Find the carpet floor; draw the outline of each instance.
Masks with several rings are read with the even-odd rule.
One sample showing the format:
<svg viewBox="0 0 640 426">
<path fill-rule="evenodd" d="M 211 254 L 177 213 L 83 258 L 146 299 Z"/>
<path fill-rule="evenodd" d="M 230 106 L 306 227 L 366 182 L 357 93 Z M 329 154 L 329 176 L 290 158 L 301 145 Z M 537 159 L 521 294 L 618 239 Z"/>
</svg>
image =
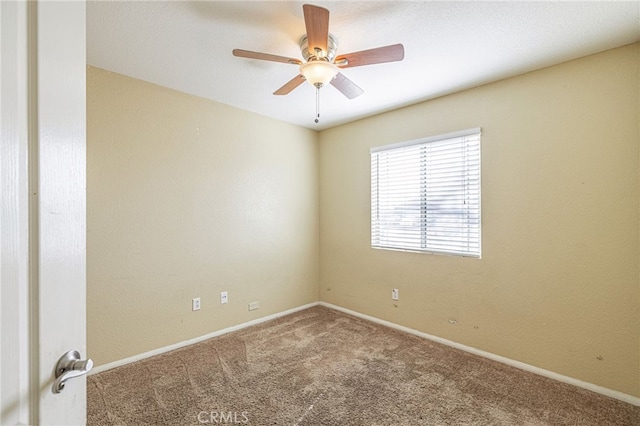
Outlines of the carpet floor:
<svg viewBox="0 0 640 426">
<path fill-rule="evenodd" d="M 284 425 L 381 425 L 640 425 L 640 408 L 579 388 L 527 372 L 330 309 L 317 306 L 183 348 L 90 376 L 88 380 L 88 425 L 190 425 L 213 424 Z"/>
</svg>

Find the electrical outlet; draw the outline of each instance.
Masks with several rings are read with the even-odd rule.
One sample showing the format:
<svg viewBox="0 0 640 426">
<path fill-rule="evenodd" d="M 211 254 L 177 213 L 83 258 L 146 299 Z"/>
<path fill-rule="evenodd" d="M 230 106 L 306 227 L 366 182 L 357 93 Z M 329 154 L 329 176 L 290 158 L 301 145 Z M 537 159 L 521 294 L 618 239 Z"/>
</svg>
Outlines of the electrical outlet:
<svg viewBox="0 0 640 426">
<path fill-rule="evenodd" d="M 399 300 L 399 290 L 397 289 L 393 289 L 392 292 L 392 300 Z"/>
<path fill-rule="evenodd" d="M 249 303 L 249 311 L 255 310 L 259 308 L 259 302 L 251 302 L 253 303 Z"/>
<path fill-rule="evenodd" d="M 200 310 L 201 304 L 200 298 L 199 297 L 197 298 L 193 298 L 192 301 L 192 311 L 196 311 Z"/>
<path fill-rule="evenodd" d="M 228 303 L 228 292 L 225 291 L 220 293 L 220 302 L 221 304 L 225 304 Z"/>
</svg>

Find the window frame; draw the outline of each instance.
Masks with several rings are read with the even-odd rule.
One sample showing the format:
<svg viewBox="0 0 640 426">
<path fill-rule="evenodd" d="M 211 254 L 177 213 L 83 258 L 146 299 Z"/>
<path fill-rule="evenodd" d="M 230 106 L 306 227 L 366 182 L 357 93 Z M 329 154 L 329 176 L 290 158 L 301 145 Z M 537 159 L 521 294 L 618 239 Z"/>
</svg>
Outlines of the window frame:
<svg viewBox="0 0 640 426">
<path fill-rule="evenodd" d="M 481 197 L 481 127 L 480 127 L 376 147 L 370 148 L 371 164 L 371 247 L 377 249 L 478 258 L 482 257 L 482 220 Z M 383 231 L 398 233 L 399 226 L 381 229 L 380 213 L 379 174 L 379 153 L 389 151 L 398 153 L 406 148 L 410 149 L 414 147 L 420 149 L 434 143 L 448 143 L 458 143 L 466 150 L 470 145 L 478 152 L 471 155 L 467 153 L 460 155 L 460 160 L 474 160 L 471 164 L 465 165 L 460 175 L 471 179 L 472 183 L 464 183 L 464 200 L 461 205 L 469 204 L 473 210 L 466 218 L 462 212 L 454 216 L 464 219 L 464 224 L 450 233 L 462 232 L 472 236 L 471 242 L 466 250 L 454 249 L 435 249 L 434 236 L 427 235 L 435 228 L 428 226 L 428 221 L 439 220 L 444 221 L 451 220 L 451 213 L 442 213 L 438 215 L 437 209 L 433 210 L 434 203 L 427 203 L 428 193 L 434 186 L 429 189 L 427 179 L 433 174 L 425 171 L 424 166 L 429 161 L 425 154 L 412 154 L 419 159 L 419 165 L 414 164 L 410 167 L 393 169 L 392 172 L 420 173 L 418 188 L 419 195 L 417 211 L 414 205 L 410 208 L 400 207 L 405 215 L 411 208 L 419 213 L 419 219 L 409 219 L 411 229 L 419 225 L 419 231 L 412 230 L 406 241 L 398 240 L 388 243 L 394 237 L 380 237 Z M 406 197 L 395 205 L 406 204 L 408 199 Z M 387 191 L 383 196 L 394 195 L 394 191 Z M 434 212 L 431 217 L 425 213 L 428 209 Z M 467 186 L 473 186 L 474 190 L 467 192 Z M 455 241 L 451 234 L 446 241 Z M 415 182 L 411 181 L 413 190 L 416 186 Z M 436 225 L 436 230 L 441 229 L 440 225 Z M 442 189 L 436 185 L 435 189 Z M 383 243 L 380 239 L 387 239 Z"/>
</svg>

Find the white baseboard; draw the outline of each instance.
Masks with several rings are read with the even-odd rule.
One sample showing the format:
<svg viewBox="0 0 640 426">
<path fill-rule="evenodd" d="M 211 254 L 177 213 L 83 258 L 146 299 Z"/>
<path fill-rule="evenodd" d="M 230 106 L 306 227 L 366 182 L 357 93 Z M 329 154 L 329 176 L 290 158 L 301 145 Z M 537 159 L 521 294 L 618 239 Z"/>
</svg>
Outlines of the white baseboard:
<svg viewBox="0 0 640 426">
<path fill-rule="evenodd" d="M 335 305 L 324 302 L 318 302 L 319 305 L 361 318 L 378 324 L 402 331 L 471 353 L 480 356 L 512 366 L 533 373 L 598 393 L 636 406 L 640 406 L 640 398 L 617 391 L 560 374 L 508 358 L 465 345 L 452 341 L 377 318 Z"/>
<path fill-rule="evenodd" d="M 281 312 L 270 315 L 216 331 L 191 339 L 180 342 L 150 351 L 139 354 L 109 363 L 97 366 L 88 372 L 87 375 L 91 375 L 96 374 L 137 361 L 161 354 L 187 346 L 215 337 L 219 336 L 251 326 L 256 325 L 274 319 L 318 305 L 319 301 L 304 305 Z"/>
<path fill-rule="evenodd" d="M 308 304 L 223 329 L 198 337 L 109 363 L 98 366 L 91 370 L 87 375 L 92 375 L 147 358 L 197 343 L 215 337 L 239 330 L 315 306 L 319 305 L 373 322 L 381 325 L 402 331 L 483 357 L 530 372 L 595 392 L 636 406 L 640 406 L 640 398 L 560 374 L 462 344 L 416 330 L 332 304 L 324 302 L 314 302 Z"/>
</svg>

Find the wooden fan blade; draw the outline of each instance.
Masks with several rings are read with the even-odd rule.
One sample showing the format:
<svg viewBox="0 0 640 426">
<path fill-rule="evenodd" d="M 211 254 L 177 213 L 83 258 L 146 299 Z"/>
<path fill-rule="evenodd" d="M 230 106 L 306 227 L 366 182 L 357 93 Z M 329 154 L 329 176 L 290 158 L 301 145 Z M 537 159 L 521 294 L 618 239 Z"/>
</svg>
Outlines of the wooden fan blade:
<svg viewBox="0 0 640 426">
<path fill-rule="evenodd" d="M 404 59 L 404 48 L 402 44 L 397 44 L 356 52 L 338 56 L 335 61 L 335 64 L 341 68 L 346 68 L 381 63 L 400 61 Z M 346 60 L 348 62 L 343 65 L 339 62 Z"/>
<path fill-rule="evenodd" d="M 341 73 L 338 73 L 335 78 L 331 81 L 331 85 L 332 85 L 345 95 L 348 99 L 353 99 L 359 96 L 365 92 L 352 81 L 345 76 Z"/>
<path fill-rule="evenodd" d="M 275 95 L 286 95 L 303 83 L 306 80 L 302 74 L 299 74 L 280 88 L 273 93 Z"/>
<path fill-rule="evenodd" d="M 303 7 L 308 44 L 309 53 L 315 54 L 316 49 L 319 49 L 326 54 L 328 50 L 327 48 L 329 31 L 328 29 L 329 23 L 329 12 L 327 9 L 313 5 L 305 4 Z"/>
<path fill-rule="evenodd" d="M 258 52 L 249 51 L 240 49 L 233 49 L 233 56 L 255 59 L 277 62 L 294 64 L 295 65 L 301 65 L 302 61 L 292 58 L 269 54 Z"/>
</svg>

